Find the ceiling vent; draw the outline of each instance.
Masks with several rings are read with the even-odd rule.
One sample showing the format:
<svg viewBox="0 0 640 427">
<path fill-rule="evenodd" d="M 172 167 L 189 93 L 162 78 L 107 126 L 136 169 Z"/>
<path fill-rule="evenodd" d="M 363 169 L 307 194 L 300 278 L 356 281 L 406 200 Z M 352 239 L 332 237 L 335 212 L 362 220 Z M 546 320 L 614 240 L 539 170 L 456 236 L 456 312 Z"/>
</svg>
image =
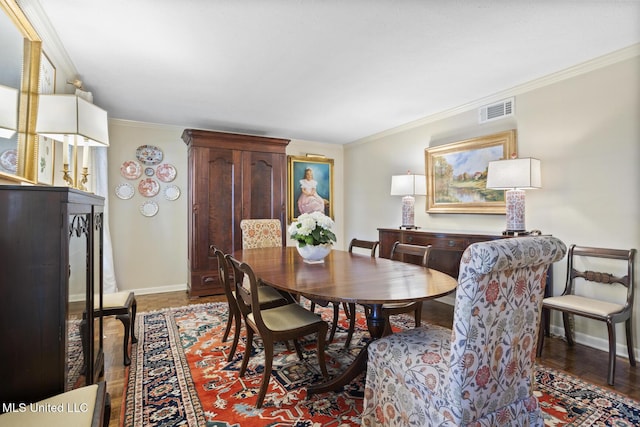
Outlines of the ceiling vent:
<svg viewBox="0 0 640 427">
<path fill-rule="evenodd" d="M 484 123 L 495 120 L 511 116 L 514 114 L 514 98 L 510 98 L 498 102 L 480 107 L 479 112 L 479 123 Z"/>
</svg>

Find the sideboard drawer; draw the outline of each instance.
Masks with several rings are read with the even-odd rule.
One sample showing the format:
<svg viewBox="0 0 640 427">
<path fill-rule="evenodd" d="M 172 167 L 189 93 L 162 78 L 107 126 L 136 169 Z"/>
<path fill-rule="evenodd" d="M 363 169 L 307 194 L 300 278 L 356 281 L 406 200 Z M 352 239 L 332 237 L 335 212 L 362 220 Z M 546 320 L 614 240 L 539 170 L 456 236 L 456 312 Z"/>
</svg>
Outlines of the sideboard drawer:
<svg viewBox="0 0 640 427">
<path fill-rule="evenodd" d="M 466 239 L 446 236 L 428 235 L 421 235 L 417 233 L 416 234 L 406 235 L 404 243 L 408 243 L 423 246 L 430 245 L 434 248 L 447 250 L 462 251 L 468 246 Z"/>
</svg>

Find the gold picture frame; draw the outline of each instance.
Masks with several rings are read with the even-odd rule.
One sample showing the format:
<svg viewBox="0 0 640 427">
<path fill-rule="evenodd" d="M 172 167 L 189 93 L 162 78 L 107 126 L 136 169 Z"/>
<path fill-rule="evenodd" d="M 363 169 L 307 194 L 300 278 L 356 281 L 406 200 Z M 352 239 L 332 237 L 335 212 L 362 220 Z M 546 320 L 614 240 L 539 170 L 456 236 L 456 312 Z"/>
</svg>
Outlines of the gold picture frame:
<svg viewBox="0 0 640 427">
<path fill-rule="evenodd" d="M 288 156 L 288 196 L 287 211 L 288 223 L 293 223 L 301 213 L 307 213 L 315 211 L 321 211 L 325 214 L 333 219 L 334 215 L 333 209 L 334 205 L 333 196 L 333 170 L 334 160 L 321 156 L 311 155 L 309 156 Z M 303 183 L 300 181 L 305 180 L 306 171 L 309 170 L 313 182 L 305 183 L 305 188 L 314 188 L 313 194 L 305 194 L 302 190 Z"/>
<path fill-rule="evenodd" d="M 425 149 L 425 165 L 427 181 L 427 213 L 468 213 L 491 214 L 505 214 L 504 190 L 492 190 L 486 189 L 487 168 L 490 161 L 510 158 L 517 154 L 516 129 Z"/>
</svg>

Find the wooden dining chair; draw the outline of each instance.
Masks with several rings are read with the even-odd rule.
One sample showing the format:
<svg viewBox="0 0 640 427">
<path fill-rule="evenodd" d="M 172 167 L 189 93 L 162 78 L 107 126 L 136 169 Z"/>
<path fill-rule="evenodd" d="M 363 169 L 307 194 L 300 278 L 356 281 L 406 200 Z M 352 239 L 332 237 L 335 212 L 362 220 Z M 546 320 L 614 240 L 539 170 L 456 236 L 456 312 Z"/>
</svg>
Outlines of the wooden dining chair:
<svg viewBox="0 0 640 427">
<path fill-rule="evenodd" d="M 229 254 L 225 257 L 233 268 L 234 272 L 237 300 L 239 307 L 247 307 L 243 310 L 248 313 L 245 317 L 247 336 L 245 351 L 239 373 L 240 377 L 244 377 L 252 350 L 254 333 L 258 334 L 263 341 L 265 363 L 262 381 L 256 403 L 256 408 L 260 408 L 263 404 L 272 370 L 274 342 L 293 340 L 299 359 L 303 360 L 302 350 L 298 339 L 311 334 L 317 334 L 317 346 L 318 364 L 324 378 L 328 380 L 324 349 L 328 325 L 320 316 L 293 302 L 273 308 L 264 308 L 259 299 L 260 282 L 249 265 L 238 261 Z M 249 284 L 249 289 L 241 284 L 245 277 Z"/>
<path fill-rule="evenodd" d="M 229 312 L 225 331 L 221 342 L 226 342 L 230 333 L 232 327 L 235 323 L 233 342 L 226 360 L 230 362 L 234 357 L 240 336 L 242 318 L 244 314 L 237 302 L 235 288 L 230 273 L 230 268 L 223 252 L 212 245 L 210 248 L 218 262 L 219 280 L 223 287 L 227 300 Z M 274 307 L 281 305 L 290 303 L 281 293 L 270 287 L 264 286 L 259 289 L 259 299 L 265 308 Z"/>
<path fill-rule="evenodd" d="M 417 302 L 384 304 L 382 307 L 382 313 L 385 318 L 385 327 L 384 336 L 388 335 L 392 333 L 390 321 L 390 316 L 405 313 L 414 313 L 415 327 L 420 327 L 421 323 L 422 301 Z M 401 243 L 396 241 L 391 249 L 390 259 L 399 260 L 402 255 L 408 255 L 420 257 L 422 266 L 427 267 L 431 245 L 425 246 Z"/>
<path fill-rule="evenodd" d="M 346 338 L 344 347 L 345 349 L 349 348 L 352 337 L 355 329 L 356 316 L 355 303 L 343 303 L 343 309 L 348 319 L 350 320 L 347 338 Z M 376 255 L 376 251 L 379 245 L 379 241 L 372 241 L 353 238 L 350 243 L 348 251 L 352 254 L 354 248 L 366 249 L 370 251 L 370 256 L 375 259 Z"/>
<path fill-rule="evenodd" d="M 567 343 L 572 346 L 574 342 L 569 316 L 576 315 L 605 322 L 607 326 L 609 343 L 608 384 L 614 385 L 616 362 L 616 323 L 625 323 L 627 349 L 630 365 L 635 367 L 632 321 L 635 282 L 634 267 L 635 249 L 625 250 L 578 246 L 574 244 L 570 247 L 567 258 L 567 276 L 565 288 L 561 295 L 545 298 L 543 302 L 543 309 L 561 310 Z M 539 333 L 537 355 L 541 356 L 545 333 Z M 597 292 L 597 287 L 608 295 L 599 294 L 606 298 L 592 296 L 586 289 Z M 596 263 L 603 260 L 606 266 L 596 267 L 599 271 L 594 271 Z M 626 270 L 626 275 L 618 275 L 617 271 Z M 578 267 L 579 262 L 586 267 Z"/>
</svg>

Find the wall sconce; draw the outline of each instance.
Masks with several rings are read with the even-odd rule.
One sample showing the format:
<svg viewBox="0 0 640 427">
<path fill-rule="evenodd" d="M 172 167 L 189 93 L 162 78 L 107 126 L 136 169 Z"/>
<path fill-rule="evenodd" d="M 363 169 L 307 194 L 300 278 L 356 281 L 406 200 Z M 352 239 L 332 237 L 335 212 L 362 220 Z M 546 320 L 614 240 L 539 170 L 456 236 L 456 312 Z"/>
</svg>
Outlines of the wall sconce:
<svg viewBox="0 0 640 427">
<path fill-rule="evenodd" d="M 17 129 L 17 119 L 18 89 L 0 85 L 0 137 L 8 139 L 14 135 Z"/>
<path fill-rule="evenodd" d="M 413 229 L 417 228 L 414 223 L 414 215 L 415 195 L 426 195 L 426 179 L 425 175 L 421 175 L 411 174 L 409 170 L 405 175 L 396 175 L 392 176 L 391 189 L 391 196 L 403 196 L 402 201 L 402 224 L 399 228 Z"/>
<path fill-rule="evenodd" d="M 86 190 L 85 185 L 87 181 L 89 152 L 91 146 L 109 146 L 107 112 L 84 99 L 76 95 L 39 95 L 39 101 L 36 133 L 63 142 L 63 177 L 69 186 L 82 190 Z M 83 145 L 82 180 L 78 182 L 78 173 L 77 150 L 78 145 Z M 70 177 L 69 161 L 72 161 L 74 177 Z M 69 159 L 69 143 L 73 143 L 72 158 Z"/>
<path fill-rule="evenodd" d="M 508 160 L 501 160 L 489 162 L 486 189 L 507 190 L 505 194 L 506 206 L 506 218 L 507 226 L 502 235 L 523 235 L 527 234 L 525 226 L 525 189 L 530 189 L 541 188 L 541 183 L 540 160 L 533 158 L 516 158 Z"/>
</svg>

